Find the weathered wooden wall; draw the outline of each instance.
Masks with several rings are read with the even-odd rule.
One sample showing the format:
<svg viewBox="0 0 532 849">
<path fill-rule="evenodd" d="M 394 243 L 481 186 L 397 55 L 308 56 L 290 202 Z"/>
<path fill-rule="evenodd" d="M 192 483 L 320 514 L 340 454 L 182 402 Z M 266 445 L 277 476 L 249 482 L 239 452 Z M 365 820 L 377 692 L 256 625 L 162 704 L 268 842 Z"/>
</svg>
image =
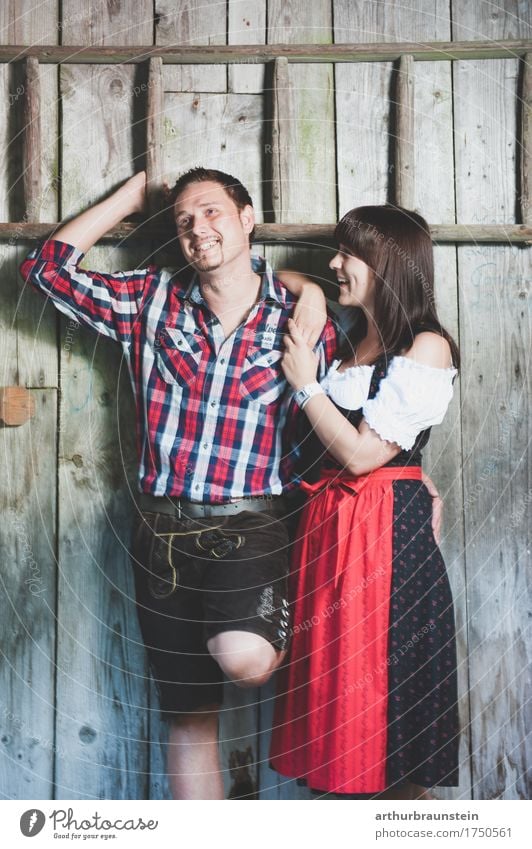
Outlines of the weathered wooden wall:
<svg viewBox="0 0 532 849">
<path fill-rule="evenodd" d="M 14 239 L 1 245 L 0 385 L 25 384 L 37 398 L 37 413 L 30 425 L 1 431 L 1 585 L 0 796 L 4 798 L 168 798 L 164 761 L 165 726 L 160 722 L 136 619 L 128 551 L 135 463 L 129 386 L 118 348 L 60 317 L 33 292 L 23 292 L 16 267 L 29 247 Z M 436 248 L 438 301 L 443 320 L 459 339 L 464 361 L 459 388 L 445 424 L 434 432 L 427 463 L 446 502 L 444 548 L 455 595 L 459 649 L 462 728 L 460 787 L 440 794 L 456 798 L 526 798 L 526 676 L 530 652 L 526 572 L 531 568 L 526 529 L 532 490 L 528 463 L 530 375 L 530 251 L 523 247 L 446 245 Z M 396 67 L 393 63 L 290 65 L 278 64 L 278 123 L 272 110 L 273 67 L 259 64 L 164 66 L 163 169 L 168 179 L 197 163 L 236 173 L 252 192 L 260 220 L 284 222 L 331 222 L 353 205 L 395 199 Z M 527 3 L 426 0 L 382 3 L 375 0 L 237 0 L 212 4 L 158 0 L 103 2 L 16 0 L 0 7 L 3 43 L 83 45 L 334 43 L 530 38 L 532 13 Z M 516 59 L 415 63 L 415 204 L 432 223 L 497 223 L 519 221 L 516 177 L 518 96 L 522 69 Z M 44 147 L 40 220 L 56 220 L 82 209 L 144 164 L 147 78 L 144 66 L 69 65 L 41 67 Z M 227 791 L 244 776 L 268 799 L 308 798 L 307 792 L 268 769 L 272 686 L 258 692 L 228 687 L 220 729 Z M 0 66 L 2 161 L 1 220 L 22 220 L 19 140 L 21 80 L 15 67 Z M 304 268 L 326 279 L 329 250 L 256 246 L 277 266 Z M 132 267 L 146 261 L 149 245 L 94 249 L 86 261 L 100 268 Z M 271 175 L 279 169 L 281 195 L 272 197 Z M 235 773 L 235 752 L 245 766 Z"/>
</svg>

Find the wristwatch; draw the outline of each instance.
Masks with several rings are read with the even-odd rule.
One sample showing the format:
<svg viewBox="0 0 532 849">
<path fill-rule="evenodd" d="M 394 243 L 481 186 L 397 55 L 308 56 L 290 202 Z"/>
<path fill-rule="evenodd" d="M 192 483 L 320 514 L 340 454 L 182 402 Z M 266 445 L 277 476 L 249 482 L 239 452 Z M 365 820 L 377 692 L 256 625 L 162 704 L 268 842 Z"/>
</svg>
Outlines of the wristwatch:
<svg viewBox="0 0 532 849">
<path fill-rule="evenodd" d="M 294 393 L 294 399 L 299 408 L 303 409 L 310 399 L 316 395 L 325 393 L 319 382 L 315 381 L 305 385 Z"/>
</svg>

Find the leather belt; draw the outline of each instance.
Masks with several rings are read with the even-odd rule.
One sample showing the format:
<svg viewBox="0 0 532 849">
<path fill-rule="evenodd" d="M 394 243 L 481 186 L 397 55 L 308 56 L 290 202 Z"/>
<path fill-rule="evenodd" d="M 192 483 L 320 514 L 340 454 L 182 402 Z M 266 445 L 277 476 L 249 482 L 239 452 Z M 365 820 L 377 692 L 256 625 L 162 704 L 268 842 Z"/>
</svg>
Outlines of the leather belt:
<svg viewBox="0 0 532 849">
<path fill-rule="evenodd" d="M 241 498 L 230 502 L 211 504 L 206 504 L 169 496 L 156 496 L 149 494 L 143 493 L 138 496 L 137 501 L 139 508 L 145 512 L 156 512 L 170 515 L 178 519 L 220 517 L 229 516 L 244 511 L 275 513 L 277 515 L 283 515 L 285 511 L 285 503 L 283 497 L 267 495 Z"/>
</svg>

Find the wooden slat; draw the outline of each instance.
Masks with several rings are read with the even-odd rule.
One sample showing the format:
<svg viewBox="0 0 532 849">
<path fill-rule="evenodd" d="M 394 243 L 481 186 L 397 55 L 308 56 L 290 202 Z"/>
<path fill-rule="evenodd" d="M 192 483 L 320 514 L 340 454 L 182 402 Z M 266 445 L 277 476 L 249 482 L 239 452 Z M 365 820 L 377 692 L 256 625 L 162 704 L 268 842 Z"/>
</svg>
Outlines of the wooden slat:
<svg viewBox="0 0 532 849">
<path fill-rule="evenodd" d="M 148 792 L 149 686 L 146 660 L 133 601 L 134 590 L 128 554 L 132 507 L 129 486 L 135 486 L 134 411 L 129 382 L 120 347 L 62 318 L 60 341 L 61 397 L 59 455 L 59 491 L 58 544 L 60 568 L 58 613 L 59 619 L 57 665 L 57 735 L 70 755 L 57 763 L 57 798 L 146 798 Z M 62 214 L 67 217 L 87 208 L 132 173 L 135 156 L 145 152 L 144 121 L 135 121 L 140 112 L 133 66 L 86 67 L 73 64 L 60 69 L 63 119 L 61 161 Z M 131 26 L 131 5 L 126 3 L 107 4 L 106 13 L 98 16 L 84 0 L 63 0 L 63 39 L 88 44 L 94 38 L 116 43 L 151 38 L 153 5 L 148 0 L 134 4 L 139 26 Z M 140 267 L 143 255 L 119 247 L 110 252 L 98 247 L 87 253 L 86 264 L 100 270 Z M 115 10 L 114 22 L 105 20 Z"/>
<path fill-rule="evenodd" d="M 259 220 L 262 216 L 262 185 L 263 97 L 255 94 L 205 94 L 177 93 L 166 91 L 165 99 L 164 169 L 171 176 L 200 164 L 234 174 L 250 192 Z M 257 706 L 256 691 L 239 689 L 234 684 L 227 684 L 224 693 L 224 702 L 220 717 L 220 752 L 226 796 L 233 788 L 237 780 L 240 786 L 257 787 Z M 164 767 L 164 757 L 159 752 L 151 793 L 165 792 L 161 777 Z M 207 83 L 201 78 L 196 80 L 201 91 Z M 168 250 L 168 264 L 176 258 Z M 211 70 L 205 69 L 207 81 Z M 249 747 L 251 756 L 246 753 Z"/>
<path fill-rule="evenodd" d="M 56 520 L 57 464 L 55 451 L 57 427 L 57 389 L 56 315 L 48 308 L 43 315 L 44 300 L 31 291 L 23 291 L 17 268 L 28 249 L 16 235 L 0 247 L 0 267 L 3 291 L 0 310 L 0 360 L 2 364 L 2 385 L 48 386 L 53 388 L 30 390 L 36 404 L 36 416 L 21 427 L 1 429 L 2 450 L 0 458 L 0 559 L 2 564 L 0 582 L 0 650 L 2 673 L 0 696 L 0 796 L 4 799 L 53 799 L 54 762 L 65 755 L 54 735 L 55 639 L 56 617 Z M 7 221 L 22 207 L 21 134 L 25 84 L 21 75 L 6 65 L 0 69 L 0 142 L 3 154 L 0 160 L 0 215 Z M 0 4 L 0 26 L 3 42 L 36 44 L 57 38 L 57 0 L 45 0 L 37 6 L 30 0 L 15 0 Z M 41 90 L 49 105 L 42 128 L 45 145 L 41 171 L 48 182 L 50 163 L 57 159 L 57 71 L 50 65 L 41 76 Z M 58 214 L 54 186 L 43 192 L 39 205 L 46 220 L 54 220 Z"/>
<path fill-rule="evenodd" d="M 2 687 L 0 693 L 0 797 L 11 799 L 53 799 L 54 760 L 65 756 L 65 751 L 54 735 L 54 700 L 56 571 L 55 567 L 56 459 L 53 449 L 56 437 L 57 390 L 48 389 L 32 391 L 36 404 L 36 417 L 20 427 L 3 429 L 0 462 L 2 532 L 0 536 L 0 555 L 2 566 L 0 581 L 0 655 L 2 667 Z"/>
<path fill-rule="evenodd" d="M 162 142 L 164 111 L 164 98 L 162 61 L 160 57 L 152 57 L 149 61 L 146 137 L 146 168 L 148 201 L 149 211 L 152 215 L 157 212 L 157 200 L 161 188 L 163 173 L 163 146 Z"/>
<path fill-rule="evenodd" d="M 469 728 L 468 629 L 467 588 L 465 570 L 463 512 L 461 406 L 462 380 L 456 380 L 453 401 L 441 425 L 432 429 L 427 450 L 423 452 L 423 466 L 435 481 L 444 501 L 444 521 L 441 547 L 453 593 L 457 648 L 460 737 L 459 760 L 459 786 L 455 788 L 438 787 L 433 793 L 440 799 L 471 798 L 470 733 Z M 454 180 L 452 179 L 454 164 L 453 108 L 451 63 L 434 62 L 416 66 L 414 130 L 415 146 L 415 208 L 430 220 L 435 217 L 446 222 L 454 222 L 456 217 Z M 435 271 L 435 296 L 440 320 L 458 342 L 459 337 L 458 284 L 456 246 L 448 244 L 437 244 L 434 249 Z M 442 37 L 446 35 L 450 24 L 440 6 L 436 27 Z"/>
<path fill-rule="evenodd" d="M 510 40 L 493 41 L 433 42 L 421 43 L 411 42 L 384 44 L 379 42 L 367 44 L 356 43 L 327 45 L 297 44 L 218 45 L 188 46 L 163 46 L 115 47 L 31 45 L 0 46 L 0 63 L 16 61 L 31 55 L 36 57 L 41 64 L 100 64 L 142 63 L 152 56 L 161 56 L 165 64 L 196 64 L 233 63 L 247 59 L 253 62 L 263 63 L 271 61 L 280 56 L 287 56 L 291 62 L 314 63 L 396 61 L 404 54 L 411 54 L 416 61 L 439 61 L 519 57 L 532 50 L 532 40 Z"/>
<path fill-rule="evenodd" d="M 284 190 L 288 188 L 284 181 L 287 176 L 287 158 L 292 155 L 293 149 L 290 145 L 291 108 L 290 99 L 290 88 L 288 76 L 288 61 L 285 56 L 275 60 L 272 95 L 273 103 L 273 114 L 271 135 L 272 145 L 271 163 L 272 173 L 272 209 L 276 223 L 284 223 L 286 219 L 283 200 Z"/>
<path fill-rule="evenodd" d="M 334 73 L 332 65 L 292 65 L 283 57 L 277 59 L 274 72 L 272 146 L 272 201 L 275 226 L 281 229 L 286 222 L 311 222 L 316 220 L 336 222 L 336 175 L 334 125 Z M 268 39 L 270 43 L 287 45 L 299 41 L 327 43 L 333 41 L 331 2 L 309 4 L 303 0 L 268 0 Z M 281 777 L 269 767 L 269 752 L 275 679 L 261 690 L 258 770 L 261 799 L 309 799 L 309 790 Z M 327 269 L 328 251 L 320 251 L 308 244 L 300 244 L 296 249 L 279 243 L 264 252 L 274 269 L 293 268 L 322 277 Z"/>
<path fill-rule="evenodd" d="M 415 187 L 414 106 L 414 60 L 412 56 L 406 54 L 401 57 L 398 71 L 396 97 L 397 120 L 395 146 L 395 199 L 397 204 L 408 209 L 414 209 L 415 201 Z"/>
<path fill-rule="evenodd" d="M 164 172 L 171 177 L 170 182 L 179 174 L 194 166 L 202 165 L 218 169 L 234 175 L 241 180 L 251 194 L 258 220 L 262 221 L 263 195 L 262 165 L 263 99 L 260 95 L 206 94 L 197 94 L 166 92 L 165 97 Z M 175 231 L 168 231 L 167 238 L 175 239 Z"/>
<path fill-rule="evenodd" d="M 55 44 L 58 36 L 59 0 L 43 0 L 37 4 L 32 0 L 9 0 L 9 2 L 0 3 L 0 30 L 4 44 L 16 45 L 21 44 L 36 45 L 43 44 Z"/>
<path fill-rule="evenodd" d="M 527 755 L 527 725 L 530 706 L 526 672 L 531 662 L 530 642 L 525 635 L 529 626 L 529 590 L 526 573 L 529 568 L 530 532 L 528 501 L 532 471 L 529 458 L 531 377 L 530 362 L 531 338 L 529 313 L 526 308 L 530 273 L 530 253 L 513 247 L 459 247 L 460 337 L 463 358 L 462 393 L 463 469 L 466 565 L 469 623 L 469 669 L 471 704 L 471 750 L 474 799 L 529 799 L 531 792 Z M 516 95 L 519 69 L 517 60 L 462 63 L 454 67 L 456 192 L 458 220 L 477 220 L 481 223 L 512 220 L 516 210 L 515 142 L 517 127 Z M 513 3 L 498 4 L 496 15 L 485 3 L 473 6 L 465 0 L 452 0 L 455 36 L 496 37 L 530 32 L 532 6 L 523 3 L 520 18 Z"/>
<path fill-rule="evenodd" d="M 266 0 L 229 0 L 228 7 L 228 44 L 264 44 L 266 40 Z M 241 64 L 228 65 L 228 91 L 234 93 L 263 93 L 265 81 L 265 65 L 248 58 Z"/>
<path fill-rule="evenodd" d="M 41 155 L 42 157 L 40 99 L 40 77 L 38 60 L 34 57 L 28 57 L 26 61 L 23 140 L 23 153 L 22 157 L 25 211 L 25 220 L 29 222 L 38 222 L 40 218 L 40 207 L 42 188 Z"/>
<path fill-rule="evenodd" d="M 155 0 L 154 6 L 155 16 L 155 44 L 167 49 L 154 55 L 164 56 L 173 53 L 178 60 L 174 65 L 179 66 L 165 68 L 165 90 L 177 92 L 225 92 L 227 88 L 227 70 L 205 62 L 210 62 L 210 52 L 214 50 L 217 56 L 219 50 L 225 50 L 227 24 L 226 19 L 226 3 L 175 2 L 175 0 Z M 190 63 L 180 61 L 179 57 L 183 48 L 183 55 L 196 55 L 202 68 L 185 67 Z"/>
<path fill-rule="evenodd" d="M 472 224 L 436 224 L 429 226 L 433 240 L 438 243 L 507 243 L 528 243 L 532 241 L 532 226 L 513 224 L 486 225 Z M 300 242 L 319 245 L 329 245 L 333 242 L 334 224 L 280 224 L 269 223 L 256 225 L 256 242 Z M 136 241 L 167 240 L 175 239 L 175 234 L 172 230 L 161 227 L 152 227 L 125 222 L 106 233 L 102 238 L 101 242 L 112 241 L 120 242 L 133 236 Z M 0 223 L 0 241 L 18 238 L 28 241 L 42 239 L 52 234 L 58 225 L 54 223 L 32 224 L 22 222 L 18 223 Z M 169 171 L 171 164 L 175 165 L 175 159 L 165 156 L 165 168 Z M 196 162 L 191 153 L 188 162 Z M 257 211 L 261 208 L 257 202 Z"/>
<path fill-rule="evenodd" d="M 466 235 L 451 226 L 455 219 L 453 174 L 453 122 L 450 63 L 434 62 L 415 66 L 416 82 L 414 91 L 401 71 L 411 74 L 411 58 L 403 59 L 395 81 L 391 64 L 336 66 L 337 129 L 339 172 L 339 196 L 341 213 L 355 206 L 395 201 L 420 210 L 426 218 L 443 222 L 433 227 L 434 238 L 440 243 Z M 461 718 L 464 729 L 460 751 L 460 787 L 434 790 L 438 798 L 468 796 L 470 791 L 467 729 L 469 714 L 467 670 L 463 660 L 467 655 L 466 610 L 464 584 L 461 472 L 460 394 L 457 386 L 453 405 L 442 426 L 433 430 L 424 462 L 445 499 L 445 518 L 443 551 L 454 595 L 457 632 Z M 335 41 L 343 41 L 380 38 L 383 42 L 399 42 L 407 35 L 419 41 L 450 37 L 450 24 L 447 0 L 437 0 L 425 6 L 419 15 L 411 4 L 394 7 L 389 4 L 369 4 L 361 0 L 336 0 L 334 5 Z M 435 249 L 437 303 L 442 322 L 456 336 L 458 328 L 456 256 L 454 246 L 438 244 Z M 402 160 L 390 148 L 389 103 L 390 91 L 395 92 L 397 103 L 395 131 L 398 139 L 407 139 L 405 154 L 410 173 L 415 168 L 415 186 L 408 182 L 409 196 L 401 196 L 401 176 L 395 172 Z"/>
<path fill-rule="evenodd" d="M 523 65 L 523 74 L 521 98 L 521 128 L 520 151 L 520 198 L 521 220 L 524 224 L 532 226 L 532 52 L 525 55 Z"/>
</svg>

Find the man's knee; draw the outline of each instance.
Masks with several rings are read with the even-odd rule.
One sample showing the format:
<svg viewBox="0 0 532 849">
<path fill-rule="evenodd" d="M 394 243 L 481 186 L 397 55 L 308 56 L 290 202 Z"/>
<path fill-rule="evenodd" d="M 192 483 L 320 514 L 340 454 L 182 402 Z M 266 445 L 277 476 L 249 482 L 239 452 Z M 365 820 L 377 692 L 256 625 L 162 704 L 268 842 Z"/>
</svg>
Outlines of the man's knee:
<svg viewBox="0 0 532 849">
<path fill-rule="evenodd" d="M 265 684 L 278 664 L 278 656 L 273 646 L 264 638 L 252 633 L 235 631 L 221 633 L 210 639 L 207 644 L 210 653 L 218 663 L 226 676 L 240 687 L 257 687 Z"/>
</svg>

